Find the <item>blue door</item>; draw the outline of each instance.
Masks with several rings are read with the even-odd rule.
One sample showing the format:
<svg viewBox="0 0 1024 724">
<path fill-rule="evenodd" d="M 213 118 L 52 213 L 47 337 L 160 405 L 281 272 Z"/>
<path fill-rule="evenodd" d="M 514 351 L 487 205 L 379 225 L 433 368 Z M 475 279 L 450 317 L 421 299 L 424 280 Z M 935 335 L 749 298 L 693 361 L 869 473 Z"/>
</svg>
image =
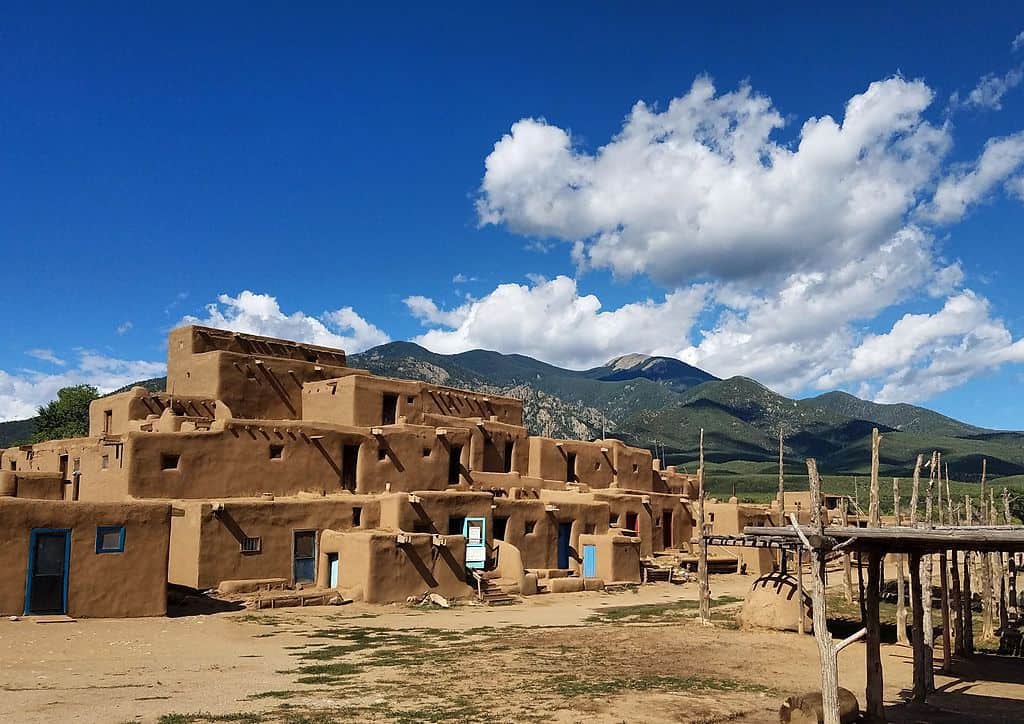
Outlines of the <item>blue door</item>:
<svg viewBox="0 0 1024 724">
<path fill-rule="evenodd" d="M 592 544 L 585 544 L 583 547 L 583 576 L 587 578 L 592 578 L 596 577 L 596 546 Z"/>
<path fill-rule="evenodd" d="M 464 519 L 463 528 L 463 534 L 466 539 L 466 564 L 467 568 L 480 569 L 485 568 L 487 556 L 486 545 L 486 519 L 481 517 L 472 517 Z"/>
<path fill-rule="evenodd" d="M 558 555 L 557 568 L 562 569 L 569 569 L 570 545 L 572 522 L 560 522 L 558 529 L 557 554 Z"/>
<path fill-rule="evenodd" d="M 311 583 L 315 581 L 316 575 L 316 531 L 295 531 L 293 549 L 293 577 L 295 583 Z"/>
<path fill-rule="evenodd" d="M 70 549 L 70 529 L 33 529 L 30 535 L 30 544 L 25 601 L 25 614 L 66 614 Z"/>
</svg>

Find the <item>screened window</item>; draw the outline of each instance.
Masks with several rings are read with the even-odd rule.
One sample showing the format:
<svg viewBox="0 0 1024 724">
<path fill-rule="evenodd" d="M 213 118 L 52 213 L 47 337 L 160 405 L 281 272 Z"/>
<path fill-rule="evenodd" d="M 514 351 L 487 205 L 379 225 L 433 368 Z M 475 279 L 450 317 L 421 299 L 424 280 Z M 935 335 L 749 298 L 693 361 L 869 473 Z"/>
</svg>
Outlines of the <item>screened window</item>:
<svg viewBox="0 0 1024 724">
<path fill-rule="evenodd" d="M 262 546 L 262 542 L 261 537 L 245 537 L 242 541 L 240 545 L 242 553 L 253 554 L 261 552 Z"/>
</svg>

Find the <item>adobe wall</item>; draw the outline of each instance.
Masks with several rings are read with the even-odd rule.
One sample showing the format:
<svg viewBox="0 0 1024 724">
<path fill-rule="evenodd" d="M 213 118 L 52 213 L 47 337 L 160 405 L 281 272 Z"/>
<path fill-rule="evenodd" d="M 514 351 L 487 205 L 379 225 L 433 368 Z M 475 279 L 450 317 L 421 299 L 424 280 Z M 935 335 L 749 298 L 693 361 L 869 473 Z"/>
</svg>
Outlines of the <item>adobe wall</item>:
<svg viewBox="0 0 1024 724">
<path fill-rule="evenodd" d="M 119 435 L 131 429 L 138 429 L 138 421 L 143 421 L 152 416 L 161 416 L 168 408 L 180 415 L 211 419 L 217 416 L 217 406 L 214 398 L 173 396 L 166 393 L 154 393 L 142 387 L 137 386 L 125 392 L 96 399 L 90 403 L 89 414 L 89 434 L 93 437 L 108 435 Z"/>
<path fill-rule="evenodd" d="M 59 496 L 47 491 L 46 499 L 58 499 L 102 502 L 106 501 L 115 502 L 124 500 L 128 495 L 127 474 L 122 446 L 115 444 L 104 444 L 103 438 L 93 437 L 49 441 L 6 450 L 4 454 L 5 468 L 10 469 L 12 462 L 19 473 L 43 473 L 60 481 L 63 491 Z M 37 485 L 50 487 L 51 483 L 44 483 L 40 477 Z"/>
<path fill-rule="evenodd" d="M 558 562 L 557 542 L 560 523 L 570 523 L 570 570 L 579 570 L 581 559 L 578 546 L 578 539 L 581 534 L 604 533 L 608 528 L 609 509 L 606 503 L 596 502 L 589 496 L 576 493 L 561 493 L 545 490 L 539 492 L 540 498 L 515 499 L 508 497 L 498 497 L 493 499 L 492 528 L 497 528 L 497 518 L 505 519 L 505 541 L 519 548 L 525 568 L 557 568 Z M 548 510 L 549 506 L 558 510 Z"/>
<path fill-rule="evenodd" d="M 0 615 L 20 615 L 24 611 L 31 529 L 36 528 L 71 528 L 71 548 L 68 575 L 67 614 L 74 617 L 106 617 L 157 616 L 166 614 L 166 593 L 170 506 L 165 503 L 133 503 L 111 504 L 22 500 L 0 497 L 0 573 L 5 579 L 0 588 Z M 101 525 L 125 525 L 125 550 L 119 553 L 96 553 L 96 528 Z"/>
<path fill-rule="evenodd" d="M 595 545 L 595 577 L 607 582 L 641 582 L 641 553 L 638 539 L 609 531 L 606 535 L 581 535 L 579 541 L 581 552 L 584 545 Z"/>
<path fill-rule="evenodd" d="M 338 377 L 352 373 L 347 367 L 344 352 L 323 347 L 196 326 L 184 326 L 169 333 L 167 389 L 168 394 L 204 397 L 224 402 L 233 417 L 256 419 L 302 419 L 302 388 L 304 383 Z"/>
<path fill-rule="evenodd" d="M 489 493 L 457 491 L 434 492 L 430 491 L 420 491 L 414 494 L 417 502 L 410 502 L 410 495 L 404 494 L 381 497 L 380 528 L 387 530 L 422 533 L 435 533 L 443 535 L 462 535 L 461 525 L 457 531 L 450 528 L 453 519 L 463 519 L 469 517 L 486 518 L 486 541 L 489 547 L 493 542 L 493 535 L 491 515 L 493 498 Z"/>
<path fill-rule="evenodd" d="M 41 500 L 63 500 L 65 492 L 65 482 L 57 473 L 31 472 L 16 473 L 8 471 L 0 471 L 0 496 L 5 496 Z"/>
<path fill-rule="evenodd" d="M 310 382 L 304 386 L 302 406 L 304 419 L 325 421 L 340 424 L 369 427 L 390 424 L 385 422 L 385 402 L 388 397 L 387 415 L 397 422 L 405 421 L 410 424 L 431 424 L 426 418 L 435 416 L 457 419 L 482 419 L 521 427 L 523 422 L 522 402 L 515 399 L 476 393 L 433 385 L 423 382 L 375 376 L 362 371 L 351 371 L 344 377 Z"/>
<path fill-rule="evenodd" d="M 231 421 L 214 423 L 212 430 L 170 433 L 129 432 L 125 437 L 125 465 L 130 485 L 128 492 L 132 497 L 189 499 L 246 497 L 269 493 L 286 497 L 300 492 L 333 493 L 350 488 L 344 473 L 344 447 L 358 447 L 353 493 L 376 493 L 420 489 L 447 489 L 451 445 L 463 443 L 462 460 L 468 458 L 468 431 L 451 430 L 447 436 L 438 436 L 434 429 L 417 426 L 398 426 L 387 429 L 382 436 L 369 435 L 366 430 L 281 421 Z"/>
<path fill-rule="evenodd" d="M 223 581 L 281 578 L 293 582 L 293 556 L 294 532 L 376 528 L 380 523 L 380 498 L 365 496 L 340 495 L 321 497 L 298 497 L 272 500 L 260 499 L 224 500 L 222 512 L 215 512 L 211 503 L 184 503 L 177 506 L 185 510 L 184 518 L 175 518 L 172 527 L 172 582 L 201 589 L 215 588 Z M 242 542 L 247 538 L 261 538 L 260 552 L 242 552 Z M 356 526 L 356 508 L 360 522 Z"/>
<path fill-rule="evenodd" d="M 669 548 L 687 548 L 695 525 L 690 510 L 677 495 L 651 493 L 640 494 L 610 490 L 593 491 L 593 499 L 606 502 L 609 507 L 609 524 L 613 524 L 619 530 L 634 530 L 642 542 L 641 555 L 646 557 Z M 670 545 L 665 545 L 665 513 L 671 514 L 671 528 L 668 532 Z M 635 528 L 630 528 L 630 521 L 635 518 Z"/>
<path fill-rule="evenodd" d="M 328 531 L 321 537 L 320 582 L 326 585 L 328 553 L 337 553 L 339 562 L 338 590 L 347 597 L 373 603 L 401 602 L 412 596 L 419 596 L 427 592 L 436 593 L 449 599 L 465 598 L 473 595 L 475 589 L 465 582 L 465 539 L 461 536 L 445 536 L 445 546 L 434 546 L 432 534 L 406 534 L 408 542 L 399 544 L 396 534 L 376 531 L 344 532 Z"/>
<path fill-rule="evenodd" d="M 592 488 L 607 488 L 612 486 L 624 489 L 649 491 L 653 488 L 652 457 L 648 450 L 629 447 L 616 440 L 590 442 L 561 440 L 534 436 L 529 438 L 530 448 L 528 473 L 530 477 L 584 483 Z M 570 475 L 568 464 L 571 455 L 576 455 L 574 473 Z"/>
<path fill-rule="evenodd" d="M 772 526 L 770 511 L 766 507 L 740 504 L 734 501 L 724 503 L 715 501 L 708 503 L 706 509 L 712 532 L 719 535 L 740 535 L 746 526 Z M 747 567 L 747 573 L 761 575 L 773 571 L 775 567 L 774 553 L 770 549 L 746 548 L 739 547 L 727 549 L 728 554 L 735 556 Z"/>
</svg>

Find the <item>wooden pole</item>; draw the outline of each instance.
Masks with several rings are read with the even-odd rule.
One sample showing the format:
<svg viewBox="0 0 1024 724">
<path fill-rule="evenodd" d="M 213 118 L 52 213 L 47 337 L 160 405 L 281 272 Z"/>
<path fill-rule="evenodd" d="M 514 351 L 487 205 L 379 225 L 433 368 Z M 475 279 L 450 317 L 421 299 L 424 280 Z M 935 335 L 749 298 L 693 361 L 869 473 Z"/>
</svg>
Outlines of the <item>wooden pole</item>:
<svg viewBox="0 0 1024 724">
<path fill-rule="evenodd" d="M 923 463 L 923 454 L 918 454 L 913 474 L 912 492 L 910 502 L 910 523 L 911 527 L 915 527 L 917 522 L 919 492 L 920 480 L 920 474 Z"/>
<path fill-rule="evenodd" d="M 929 554 L 922 557 L 922 569 L 921 573 L 923 590 L 922 606 L 925 662 L 925 674 L 926 688 L 929 693 L 934 691 L 934 625 L 932 613 L 933 569 L 933 556 Z M 925 521 L 928 528 L 933 527 L 933 501 L 935 474 L 938 464 L 938 452 L 934 451 L 932 457 L 925 506 Z"/>
<path fill-rule="evenodd" d="M 849 552 L 843 552 L 843 575 L 844 597 L 847 603 L 853 603 L 852 573 L 851 564 L 851 557 Z M 840 509 L 841 515 L 841 522 L 844 527 L 849 526 L 848 516 L 848 512 L 844 504 Z"/>
<path fill-rule="evenodd" d="M 970 655 L 974 653 L 973 598 L 971 579 L 971 566 L 972 552 L 965 550 L 963 568 L 963 595 L 961 601 L 962 613 L 964 621 L 962 629 L 963 633 L 965 654 Z M 965 498 L 965 517 L 966 525 L 972 525 L 972 510 L 971 499 L 968 494 Z"/>
<path fill-rule="evenodd" d="M 921 575 L 921 554 L 912 551 L 909 555 L 909 562 L 911 591 L 913 658 L 913 682 L 912 699 L 918 703 L 924 703 L 928 694 L 926 675 L 926 658 L 924 642 L 925 636 L 923 615 Z"/>
<path fill-rule="evenodd" d="M 805 610 L 804 606 L 805 590 L 803 576 L 803 548 L 797 550 L 796 557 L 797 591 L 800 614 L 798 617 L 798 633 L 802 635 L 805 634 L 805 625 L 804 616 Z"/>
<path fill-rule="evenodd" d="M 954 652 L 962 657 L 966 652 L 964 645 L 964 627 L 963 612 L 961 602 L 961 588 L 958 557 L 957 549 L 951 549 L 950 554 L 950 562 L 949 571 L 952 584 L 950 602 L 953 617 L 952 626 L 952 633 L 954 644 Z M 950 489 L 948 467 L 948 462 L 945 467 L 946 473 L 946 497 L 948 509 L 947 519 L 950 525 L 959 525 L 958 516 L 954 517 L 954 507 Z"/>
<path fill-rule="evenodd" d="M 838 666 L 835 648 L 827 626 L 824 570 L 825 566 L 825 557 L 821 548 L 815 547 L 810 550 L 812 566 L 812 585 L 813 629 L 819 652 L 821 672 L 823 724 L 840 724 L 840 717 L 838 697 Z M 811 511 L 812 525 L 821 540 L 824 528 L 821 510 L 821 483 L 814 459 L 808 458 L 807 464 L 811 496 Z"/>
<path fill-rule="evenodd" d="M 708 566 L 708 555 L 706 537 L 706 503 L 704 459 L 704 431 L 701 427 L 699 442 L 698 491 L 698 512 L 700 529 L 698 566 L 699 588 L 700 599 L 699 604 L 699 616 L 703 625 L 710 625 L 710 592 Z"/>
<path fill-rule="evenodd" d="M 868 523 L 869 527 L 877 528 L 880 527 L 879 477 L 879 448 L 881 440 L 881 436 L 877 427 L 872 429 L 871 477 L 870 482 L 869 519 Z"/>
<path fill-rule="evenodd" d="M 886 722 L 883 695 L 883 674 L 880 651 L 880 619 L 879 606 L 880 574 L 884 555 L 878 551 L 870 551 L 868 558 L 868 569 L 866 637 L 866 672 L 867 676 L 866 693 L 866 713 L 869 721 Z"/>
<path fill-rule="evenodd" d="M 906 586 L 904 567 L 904 554 L 897 554 L 896 558 L 897 594 L 897 610 L 896 614 L 897 624 L 897 642 L 903 644 L 908 644 L 907 631 L 907 614 L 905 602 Z M 893 478 L 894 517 L 897 526 L 903 525 L 900 508 L 900 499 L 899 478 Z"/>
<path fill-rule="evenodd" d="M 1015 617 L 1019 615 L 1017 596 L 1017 589 L 1016 580 L 1017 576 L 1016 565 L 1016 553 L 1010 553 L 1007 558 L 1006 575 L 1007 605 L 1009 610 Z M 1003 492 L 1003 508 L 1004 524 L 1011 525 L 1012 517 L 1010 509 L 1009 495 L 1008 488 L 1004 487 Z"/>
<path fill-rule="evenodd" d="M 999 626 L 1000 631 L 1006 630 L 1009 622 L 1007 602 L 1006 598 L 1008 585 L 1004 567 L 1003 553 L 997 552 L 992 555 L 994 580 L 998 583 L 998 589 L 995 593 L 996 597 L 995 604 L 998 612 Z M 994 526 L 998 521 L 998 514 L 995 501 L 995 491 L 990 489 L 990 519 Z"/>
<path fill-rule="evenodd" d="M 941 609 L 943 629 L 943 659 L 942 672 L 947 674 L 952 671 L 951 651 L 952 647 L 950 624 L 951 619 L 950 615 L 948 583 L 948 561 L 946 552 L 942 551 L 939 556 L 941 601 Z"/>
<path fill-rule="evenodd" d="M 991 555 L 983 552 L 980 556 L 982 564 L 981 568 L 982 586 L 982 639 L 988 641 L 994 638 L 994 627 L 992 605 L 993 592 L 991 564 Z M 986 484 L 987 460 L 983 458 L 981 485 L 981 521 L 982 525 L 988 525 L 990 521 L 989 515 L 988 492 Z"/>
<path fill-rule="evenodd" d="M 859 603 L 862 626 L 865 622 L 867 616 L 865 598 L 865 587 L 863 575 L 863 565 L 861 552 L 857 551 L 856 555 L 857 567 L 858 585 Z"/>
<path fill-rule="evenodd" d="M 777 500 L 779 512 L 779 526 L 787 525 L 785 502 L 784 465 L 784 445 L 783 430 L 780 423 L 778 438 L 779 448 L 778 479 L 778 487 Z M 787 552 L 784 547 L 780 552 L 780 564 L 781 572 L 785 575 L 787 567 Z"/>
</svg>

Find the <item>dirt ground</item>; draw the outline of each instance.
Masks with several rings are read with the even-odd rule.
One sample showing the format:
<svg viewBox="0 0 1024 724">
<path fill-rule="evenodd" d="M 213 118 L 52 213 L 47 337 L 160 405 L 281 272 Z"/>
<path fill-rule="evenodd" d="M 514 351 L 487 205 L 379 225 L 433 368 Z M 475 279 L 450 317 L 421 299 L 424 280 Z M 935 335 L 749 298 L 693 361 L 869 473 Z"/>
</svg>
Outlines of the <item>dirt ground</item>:
<svg viewBox="0 0 1024 724">
<path fill-rule="evenodd" d="M 343 721 L 602 722 L 776 722 L 783 697 L 816 689 L 819 678 L 817 649 L 810 635 L 738 631 L 732 620 L 752 578 L 734 575 L 712 578 L 715 626 L 703 627 L 695 617 L 696 585 L 653 584 L 622 593 L 559 594 L 529 598 L 519 605 L 493 608 L 465 604 L 447 610 L 361 605 L 234 612 L 154 619 L 0 622 L 0 722 L 157 722 L 164 724 L 213 721 L 310 723 Z M 890 722 L 1024 721 L 1024 661 L 990 656 L 957 663 L 958 678 L 935 676 L 939 690 L 925 709 L 907 709 L 900 698 L 911 685 L 910 649 L 889 643 L 882 650 Z M 864 646 L 856 643 L 840 655 L 840 681 L 864 702 Z"/>
</svg>

